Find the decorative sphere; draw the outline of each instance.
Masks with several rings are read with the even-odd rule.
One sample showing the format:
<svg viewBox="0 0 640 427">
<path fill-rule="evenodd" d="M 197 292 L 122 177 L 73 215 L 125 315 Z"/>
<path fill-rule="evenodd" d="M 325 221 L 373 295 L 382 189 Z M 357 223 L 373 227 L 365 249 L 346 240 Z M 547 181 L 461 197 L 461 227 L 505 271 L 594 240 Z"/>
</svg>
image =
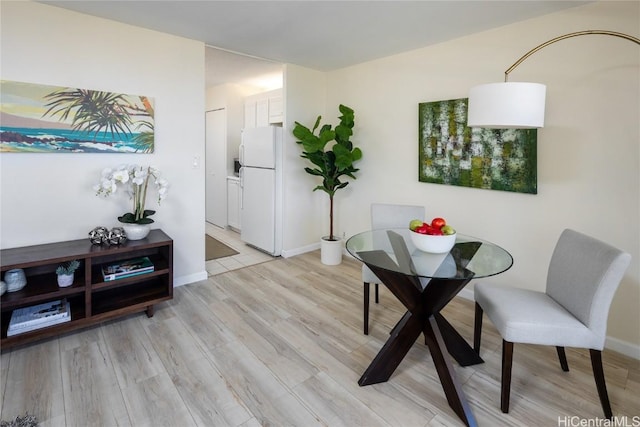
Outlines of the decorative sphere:
<svg viewBox="0 0 640 427">
<path fill-rule="evenodd" d="M 107 243 L 109 231 L 106 227 L 100 226 L 95 228 L 89 232 L 89 239 L 92 244 L 98 244 Z"/>
<path fill-rule="evenodd" d="M 108 238 L 108 243 L 112 245 L 119 245 L 123 243 L 127 240 L 127 236 L 125 231 L 124 228 L 120 227 L 114 227 L 109 231 Z"/>
</svg>

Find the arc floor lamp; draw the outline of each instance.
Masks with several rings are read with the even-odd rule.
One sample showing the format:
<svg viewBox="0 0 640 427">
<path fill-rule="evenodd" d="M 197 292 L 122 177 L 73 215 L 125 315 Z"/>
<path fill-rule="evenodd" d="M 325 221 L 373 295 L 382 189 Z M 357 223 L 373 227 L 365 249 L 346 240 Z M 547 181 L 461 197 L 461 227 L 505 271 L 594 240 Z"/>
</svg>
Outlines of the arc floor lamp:
<svg viewBox="0 0 640 427">
<path fill-rule="evenodd" d="M 604 30 L 586 30 L 562 35 L 547 41 L 530 50 L 505 71 L 505 81 L 501 83 L 495 83 L 485 84 L 473 87 L 469 93 L 467 126 L 471 127 L 494 128 L 502 129 L 509 128 L 516 128 L 520 129 L 544 127 L 544 114 L 545 108 L 546 86 L 538 83 L 518 82 L 508 82 L 509 73 L 532 55 L 549 45 L 573 37 L 587 35 L 604 35 L 622 38 L 640 45 L 640 39 L 623 33 Z"/>
</svg>

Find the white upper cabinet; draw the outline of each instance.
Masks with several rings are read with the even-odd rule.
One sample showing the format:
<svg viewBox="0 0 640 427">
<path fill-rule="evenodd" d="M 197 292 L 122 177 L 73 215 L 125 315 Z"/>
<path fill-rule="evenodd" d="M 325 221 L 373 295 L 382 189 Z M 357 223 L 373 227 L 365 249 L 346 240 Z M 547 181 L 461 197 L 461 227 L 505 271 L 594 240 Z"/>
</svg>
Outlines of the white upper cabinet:
<svg viewBox="0 0 640 427">
<path fill-rule="evenodd" d="M 261 93 L 249 96 L 245 98 L 245 105 L 244 124 L 246 128 L 267 126 L 271 124 L 279 124 L 283 122 L 283 100 L 282 89 L 275 90 Z"/>
<path fill-rule="evenodd" d="M 261 99 L 256 101 L 256 127 L 263 127 L 269 125 L 269 98 Z"/>
<path fill-rule="evenodd" d="M 269 104 L 269 124 L 283 123 L 283 103 L 282 90 L 279 90 L 278 96 L 273 96 L 268 98 Z"/>
</svg>

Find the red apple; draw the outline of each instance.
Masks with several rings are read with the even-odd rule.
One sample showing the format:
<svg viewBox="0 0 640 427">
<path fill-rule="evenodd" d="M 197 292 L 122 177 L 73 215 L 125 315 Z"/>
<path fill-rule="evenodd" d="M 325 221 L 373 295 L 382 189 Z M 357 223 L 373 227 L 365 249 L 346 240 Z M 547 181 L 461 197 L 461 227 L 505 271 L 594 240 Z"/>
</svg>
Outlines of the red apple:
<svg viewBox="0 0 640 427">
<path fill-rule="evenodd" d="M 431 226 L 439 230 L 444 226 L 446 225 L 446 223 L 445 219 L 440 217 L 435 217 L 431 222 Z"/>
<path fill-rule="evenodd" d="M 426 234 L 431 235 L 435 235 L 439 230 L 435 228 L 430 225 L 427 225 L 426 228 Z"/>
<path fill-rule="evenodd" d="M 428 234 L 427 232 L 428 230 L 428 226 L 429 228 L 431 227 L 427 224 L 423 224 L 415 229 L 415 232 L 421 234 Z"/>
</svg>

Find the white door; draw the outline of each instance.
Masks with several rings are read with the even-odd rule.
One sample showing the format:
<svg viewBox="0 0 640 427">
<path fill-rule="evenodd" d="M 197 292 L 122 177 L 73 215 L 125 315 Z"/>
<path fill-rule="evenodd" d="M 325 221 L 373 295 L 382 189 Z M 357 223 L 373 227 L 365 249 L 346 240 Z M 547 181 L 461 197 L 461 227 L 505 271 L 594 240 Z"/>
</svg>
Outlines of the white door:
<svg viewBox="0 0 640 427">
<path fill-rule="evenodd" d="M 272 254 L 275 252 L 275 214 L 275 189 L 276 181 L 275 176 L 276 172 L 272 169 L 266 169 L 243 167 L 240 172 L 241 194 L 241 239 L 245 242 Z"/>
<path fill-rule="evenodd" d="M 227 186 L 226 143 L 226 111 L 223 109 L 206 112 L 206 198 L 206 208 L 205 217 L 207 222 L 223 228 L 227 226 L 227 196 L 226 192 Z"/>
</svg>

